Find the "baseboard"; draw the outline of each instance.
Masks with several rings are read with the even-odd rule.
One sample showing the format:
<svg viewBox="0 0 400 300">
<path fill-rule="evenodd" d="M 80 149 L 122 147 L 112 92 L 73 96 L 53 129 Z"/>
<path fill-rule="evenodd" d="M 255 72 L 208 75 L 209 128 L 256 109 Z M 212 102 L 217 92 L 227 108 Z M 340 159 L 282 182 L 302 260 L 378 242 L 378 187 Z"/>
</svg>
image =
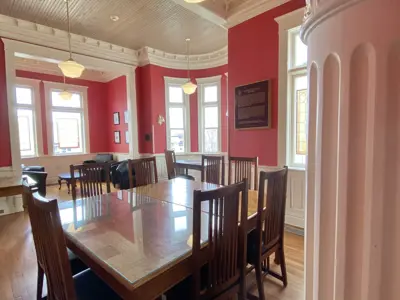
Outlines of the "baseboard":
<svg viewBox="0 0 400 300">
<path fill-rule="evenodd" d="M 305 237 L 304 236 L 304 229 L 299 227 L 294 226 L 286 224 L 285 225 L 285 231 L 288 232 L 301 236 Z"/>
</svg>

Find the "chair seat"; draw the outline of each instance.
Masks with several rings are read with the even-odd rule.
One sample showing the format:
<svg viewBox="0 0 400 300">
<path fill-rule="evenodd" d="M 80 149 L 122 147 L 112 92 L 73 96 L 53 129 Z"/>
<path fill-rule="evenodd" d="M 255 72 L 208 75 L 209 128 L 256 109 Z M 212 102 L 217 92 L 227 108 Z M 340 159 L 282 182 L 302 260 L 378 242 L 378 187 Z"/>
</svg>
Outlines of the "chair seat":
<svg viewBox="0 0 400 300">
<path fill-rule="evenodd" d="M 248 232 L 247 241 L 247 263 L 250 264 L 255 265 L 257 262 L 257 243 L 258 239 L 256 230 L 254 230 L 249 233 Z M 272 247 L 269 245 L 267 246 L 263 243 L 261 246 L 261 255 L 262 255 L 271 250 L 276 244 L 275 243 Z"/>
<path fill-rule="evenodd" d="M 79 257 L 75 255 L 72 251 L 67 248 L 68 257 L 71 267 L 72 276 L 73 275 L 80 273 L 83 271 L 87 270 L 88 268 L 79 258 Z"/>
</svg>

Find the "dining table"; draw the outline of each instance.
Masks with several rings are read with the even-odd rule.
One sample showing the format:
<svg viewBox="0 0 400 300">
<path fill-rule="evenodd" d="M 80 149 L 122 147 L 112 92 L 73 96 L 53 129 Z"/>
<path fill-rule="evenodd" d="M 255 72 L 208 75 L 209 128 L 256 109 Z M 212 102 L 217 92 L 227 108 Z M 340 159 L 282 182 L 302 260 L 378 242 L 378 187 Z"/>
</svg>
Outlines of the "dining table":
<svg viewBox="0 0 400 300">
<path fill-rule="evenodd" d="M 210 190 L 218 188 L 218 185 L 193 181 L 181 178 L 177 178 L 129 190 L 124 190 L 98 196 L 59 203 L 60 216 L 64 231 L 67 246 L 123 299 L 155 299 L 186 278 L 192 273 L 191 263 L 193 212 L 193 190 Z M 257 191 L 249 191 L 248 204 L 248 212 L 249 222 L 255 220 L 257 203 Z M 201 240 L 205 242 L 208 238 L 208 209 L 204 205 L 201 212 Z"/>
<path fill-rule="evenodd" d="M 200 160 L 176 160 L 175 164 L 175 168 L 179 170 L 184 170 L 184 174 L 188 175 L 188 170 L 193 170 L 200 171 L 200 173 L 203 169 L 202 161 Z"/>
</svg>

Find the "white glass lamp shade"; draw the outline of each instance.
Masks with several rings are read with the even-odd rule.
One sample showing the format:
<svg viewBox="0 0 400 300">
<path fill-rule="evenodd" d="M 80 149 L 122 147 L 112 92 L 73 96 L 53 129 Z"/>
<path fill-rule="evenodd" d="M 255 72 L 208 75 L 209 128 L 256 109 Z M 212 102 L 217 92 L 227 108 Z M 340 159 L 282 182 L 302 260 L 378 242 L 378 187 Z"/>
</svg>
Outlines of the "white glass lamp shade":
<svg viewBox="0 0 400 300">
<path fill-rule="evenodd" d="M 68 101 L 72 99 L 72 94 L 69 92 L 65 90 L 61 92 L 60 91 L 59 95 L 62 100 Z"/>
<path fill-rule="evenodd" d="M 185 2 L 190 3 L 199 3 L 204 1 L 206 0 L 184 0 Z"/>
<path fill-rule="evenodd" d="M 190 95 L 196 92 L 197 87 L 198 86 L 190 81 L 189 81 L 183 85 L 182 84 L 182 88 L 185 94 Z"/>
<path fill-rule="evenodd" d="M 62 72 L 65 77 L 72 78 L 77 78 L 81 77 L 82 73 L 85 69 L 86 68 L 82 65 L 76 62 L 72 59 L 68 59 L 68 60 L 61 62 L 58 65 Z"/>
</svg>

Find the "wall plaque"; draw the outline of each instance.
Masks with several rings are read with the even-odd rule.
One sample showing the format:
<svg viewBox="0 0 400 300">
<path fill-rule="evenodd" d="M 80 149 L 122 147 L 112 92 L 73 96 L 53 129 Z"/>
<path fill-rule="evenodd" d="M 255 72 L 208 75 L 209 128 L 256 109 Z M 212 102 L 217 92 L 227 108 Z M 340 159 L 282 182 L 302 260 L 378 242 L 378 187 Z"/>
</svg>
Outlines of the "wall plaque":
<svg viewBox="0 0 400 300">
<path fill-rule="evenodd" d="M 235 89 L 235 128 L 238 129 L 263 128 L 270 128 L 271 124 L 271 96 L 270 98 L 271 90 L 271 84 L 270 80 L 268 80 L 237 87 Z"/>
</svg>

